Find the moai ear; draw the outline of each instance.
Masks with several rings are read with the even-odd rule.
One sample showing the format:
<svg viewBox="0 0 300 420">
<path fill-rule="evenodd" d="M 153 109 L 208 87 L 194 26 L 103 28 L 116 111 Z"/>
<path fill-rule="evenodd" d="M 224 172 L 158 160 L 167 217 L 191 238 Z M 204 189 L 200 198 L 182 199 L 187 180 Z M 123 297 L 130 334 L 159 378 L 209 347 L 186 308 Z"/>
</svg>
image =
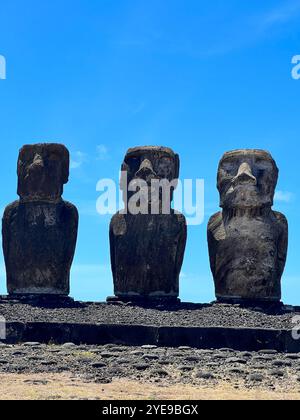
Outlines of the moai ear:
<svg viewBox="0 0 300 420">
<path fill-rule="evenodd" d="M 179 179 L 180 169 L 180 159 L 178 154 L 175 154 L 175 179 Z"/>
<path fill-rule="evenodd" d="M 62 180 L 63 184 L 67 184 L 69 179 L 70 160 L 70 156 L 69 152 L 65 147 L 63 152 L 62 171 Z"/>
<path fill-rule="evenodd" d="M 123 191 L 127 190 L 127 180 L 128 180 L 127 176 L 128 176 L 129 167 L 124 161 L 121 167 L 120 187 L 121 191 Z"/>
<path fill-rule="evenodd" d="M 26 146 L 23 146 L 19 151 L 18 159 L 17 164 L 17 176 L 19 177 L 21 175 L 21 171 L 22 165 L 25 159 L 26 151 L 27 150 Z"/>
</svg>

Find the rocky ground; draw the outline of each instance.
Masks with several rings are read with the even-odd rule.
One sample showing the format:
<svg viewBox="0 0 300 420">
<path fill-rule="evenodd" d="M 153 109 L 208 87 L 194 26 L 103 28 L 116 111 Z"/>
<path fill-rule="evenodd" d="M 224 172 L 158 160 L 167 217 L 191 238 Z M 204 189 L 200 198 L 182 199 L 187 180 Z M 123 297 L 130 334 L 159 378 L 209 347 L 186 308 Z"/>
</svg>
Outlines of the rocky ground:
<svg viewBox="0 0 300 420">
<path fill-rule="evenodd" d="M 265 391 L 286 393 L 292 392 L 300 395 L 300 354 L 279 354 L 274 351 L 266 350 L 258 353 L 244 352 L 237 352 L 230 349 L 210 350 L 200 350 L 183 347 L 179 348 L 158 348 L 154 346 L 128 347 L 111 345 L 101 346 L 76 346 L 70 343 L 59 346 L 34 343 L 25 343 L 20 345 L 13 345 L 0 344 L 0 375 L 16 374 L 21 375 L 33 375 L 42 374 L 43 382 L 35 385 L 47 386 L 47 376 L 58 374 L 67 374 L 83 383 L 98 384 L 107 384 L 123 380 L 158 386 L 185 386 L 213 388 L 225 383 L 229 384 L 235 389 L 253 390 L 261 388 Z M 34 385 L 34 379 L 28 379 L 28 384 Z"/>
<path fill-rule="evenodd" d="M 159 348 L 154 346 L 128 347 L 113 345 L 98 346 L 76 345 L 69 343 L 62 345 L 31 343 L 12 345 L 0 343 L 0 399 L 12 398 L 39 399 L 127 399 L 173 399 L 177 398 L 206 399 L 261 399 L 300 399 L 300 354 L 283 354 L 270 350 L 263 350 L 259 352 L 238 352 L 231 349 L 203 350 L 184 347 L 174 348 Z M 123 304 L 112 305 L 91 303 L 53 302 L 22 302 L 0 299 L 0 315 L 8 321 L 29 322 L 59 322 L 171 326 L 232 327 L 290 329 L 295 325 L 291 322 L 295 315 L 300 315 L 300 308 L 247 308 L 236 305 L 217 304 L 205 305 L 184 304 L 167 308 L 160 306 L 150 308 Z"/>
<path fill-rule="evenodd" d="M 262 309 L 257 307 L 249 308 L 244 308 L 239 305 L 216 304 L 206 305 L 183 304 L 167 308 L 160 306 L 150 308 L 131 305 L 110 305 L 103 303 L 65 303 L 59 304 L 50 302 L 46 304 L 11 301 L 0 299 L 0 313 L 7 321 L 28 322 L 60 322 L 83 323 L 118 324 L 133 325 L 209 327 L 235 327 L 256 328 L 289 329 L 293 327 L 292 320 L 295 315 L 300 315 L 300 309 L 288 307 L 280 309 L 276 308 Z"/>
</svg>

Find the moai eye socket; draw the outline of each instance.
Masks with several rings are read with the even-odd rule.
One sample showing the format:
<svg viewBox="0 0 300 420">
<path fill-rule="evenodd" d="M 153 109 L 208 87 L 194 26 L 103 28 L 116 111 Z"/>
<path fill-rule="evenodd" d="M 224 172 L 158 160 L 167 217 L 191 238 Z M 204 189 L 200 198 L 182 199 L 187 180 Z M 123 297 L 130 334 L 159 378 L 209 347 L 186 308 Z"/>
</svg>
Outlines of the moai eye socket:
<svg viewBox="0 0 300 420">
<path fill-rule="evenodd" d="M 168 157 L 163 157 L 159 159 L 158 159 L 155 165 L 155 168 L 154 168 L 158 176 L 162 178 L 173 178 L 174 174 L 174 160 Z"/>
<path fill-rule="evenodd" d="M 140 161 L 141 161 L 139 157 L 132 156 L 125 158 L 125 163 L 127 166 L 130 172 L 137 172 L 140 166 Z"/>
<path fill-rule="evenodd" d="M 49 155 L 48 159 L 50 160 L 48 161 L 52 161 L 55 162 L 61 160 L 60 156 L 56 155 L 58 154 L 52 153 L 53 154 Z"/>
</svg>

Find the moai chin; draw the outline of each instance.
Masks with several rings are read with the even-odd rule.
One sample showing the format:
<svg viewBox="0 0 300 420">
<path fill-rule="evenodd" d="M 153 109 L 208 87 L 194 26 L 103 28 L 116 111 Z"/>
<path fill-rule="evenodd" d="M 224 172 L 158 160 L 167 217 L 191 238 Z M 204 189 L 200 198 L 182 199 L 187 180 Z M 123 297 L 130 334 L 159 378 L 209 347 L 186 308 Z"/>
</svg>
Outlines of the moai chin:
<svg viewBox="0 0 300 420">
<path fill-rule="evenodd" d="M 224 210 L 216 214 L 210 219 L 208 227 L 208 239 L 211 267 L 214 278 L 217 300 L 222 301 L 254 301 L 277 302 L 281 300 L 281 279 L 286 262 L 288 239 L 288 225 L 285 216 L 272 210 L 274 196 L 278 178 L 278 169 L 274 160 L 268 152 L 261 150 L 236 150 L 225 154 L 220 162 L 218 172 L 218 188 L 220 195 L 220 207 Z"/>
<path fill-rule="evenodd" d="M 3 219 L 3 245 L 7 275 L 7 286 L 9 295 L 55 295 L 68 296 L 70 288 L 69 284 L 70 272 L 76 245 L 78 225 L 78 213 L 76 207 L 62 199 L 63 185 L 68 182 L 69 172 L 69 153 L 65 146 L 58 144 L 36 144 L 24 146 L 20 151 L 18 161 L 18 194 L 20 199 L 6 208 Z"/>
<path fill-rule="evenodd" d="M 121 188 L 126 209 L 116 214 L 111 221 L 110 230 L 111 262 L 114 282 L 115 300 L 128 301 L 156 301 L 177 302 L 179 294 L 179 278 L 184 256 L 187 234 L 187 230 L 185 217 L 171 208 L 173 192 L 176 187 L 179 174 L 179 157 L 170 149 L 163 147 L 156 147 L 149 146 L 129 149 L 125 157 L 122 167 Z M 170 194 L 161 192 L 155 197 L 149 193 L 147 211 L 135 212 L 130 207 L 130 202 L 135 194 L 135 184 L 142 181 L 150 189 L 152 181 L 172 183 Z M 157 206 L 155 212 L 151 209 L 154 202 Z"/>
</svg>

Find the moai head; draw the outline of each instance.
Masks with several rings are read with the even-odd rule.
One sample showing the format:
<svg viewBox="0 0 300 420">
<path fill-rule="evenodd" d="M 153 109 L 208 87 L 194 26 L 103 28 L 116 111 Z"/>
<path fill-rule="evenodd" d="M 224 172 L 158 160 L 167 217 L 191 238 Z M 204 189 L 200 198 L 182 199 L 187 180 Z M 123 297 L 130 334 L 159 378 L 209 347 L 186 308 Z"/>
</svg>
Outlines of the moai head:
<svg viewBox="0 0 300 420">
<path fill-rule="evenodd" d="M 63 185 L 68 182 L 69 172 L 69 152 L 65 146 L 58 144 L 37 144 L 33 145 L 26 145 L 20 150 L 18 162 L 18 194 L 23 201 L 46 201 L 55 202 L 61 198 L 63 191 Z"/>
<path fill-rule="evenodd" d="M 123 192 L 128 191 L 129 184 L 133 184 L 135 180 L 143 180 L 147 182 L 148 186 L 150 186 L 152 180 L 166 180 L 172 183 L 175 189 L 179 175 L 179 156 L 170 149 L 169 148 L 152 146 L 146 146 L 144 147 L 138 147 L 128 150 L 122 165 L 122 174 L 126 173 L 126 177 L 123 175 L 121 179 L 121 189 Z M 132 194 L 129 190 L 128 195 L 129 199 Z"/>
<path fill-rule="evenodd" d="M 278 168 L 270 153 L 262 150 L 248 150 L 237 150 L 225 153 L 219 165 L 218 174 L 218 188 L 220 195 L 220 206 L 224 209 L 244 209 L 272 207 L 278 178 Z"/>
</svg>

